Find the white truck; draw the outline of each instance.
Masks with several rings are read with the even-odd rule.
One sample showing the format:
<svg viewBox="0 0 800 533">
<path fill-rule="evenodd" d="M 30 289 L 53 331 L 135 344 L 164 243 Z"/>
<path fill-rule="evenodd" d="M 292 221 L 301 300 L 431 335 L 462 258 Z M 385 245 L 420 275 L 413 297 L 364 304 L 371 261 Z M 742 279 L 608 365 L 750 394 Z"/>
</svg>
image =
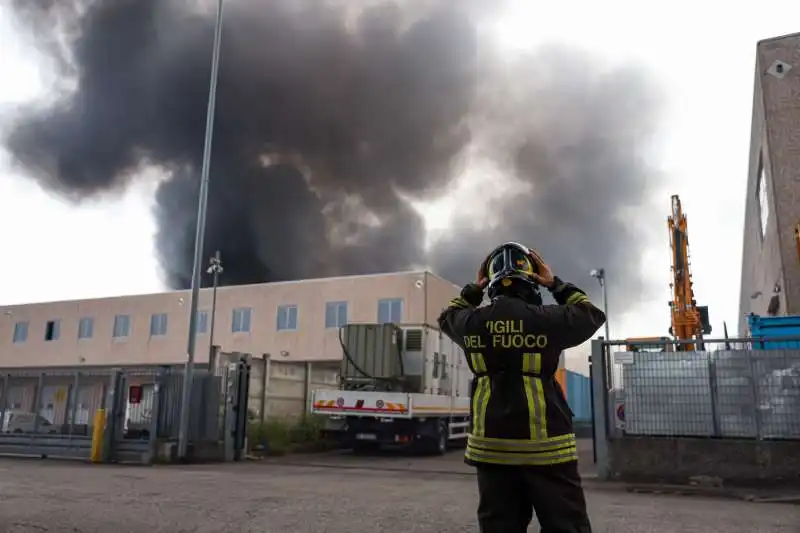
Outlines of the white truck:
<svg viewBox="0 0 800 533">
<path fill-rule="evenodd" d="M 472 377 L 462 350 L 439 330 L 426 325 L 352 324 L 341 328 L 339 334 L 343 354 L 339 390 L 319 389 L 312 392 L 311 413 L 328 417 L 334 423 L 339 423 L 346 443 L 357 452 L 376 449 L 382 446 L 404 446 L 435 454 L 443 454 L 452 443 L 466 439 L 469 431 L 469 391 Z"/>
</svg>

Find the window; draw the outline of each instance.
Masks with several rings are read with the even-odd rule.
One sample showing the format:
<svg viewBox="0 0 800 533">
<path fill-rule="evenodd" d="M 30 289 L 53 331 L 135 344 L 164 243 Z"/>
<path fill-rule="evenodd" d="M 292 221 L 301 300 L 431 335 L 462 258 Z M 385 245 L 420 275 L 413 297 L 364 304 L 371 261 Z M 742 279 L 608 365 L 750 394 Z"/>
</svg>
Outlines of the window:
<svg viewBox="0 0 800 533">
<path fill-rule="evenodd" d="M 168 315 L 164 313 L 160 314 L 154 314 L 151 316 L 150 329 L 150 336 L 161 336 L 166 335 L 167 327 Z"/>
<path fill-rule="evenodd" d="M 112 334 L 113 338 L 121 338 L 128 337 L 130 333 L 131 319 L 129 315 L 116 315 L 114 318 L 113 328 L 113 332 Z"/>
<path fill-rule="evenodd" d="M 44 339 L 46 341 L 53 341 L 57 340 L 60 336 L 60 320 L 51 320 L 46 323 Z"/>
<path fill-rule="evenodd" d="M 232 323 L 232 332 L 250 332 L 252 308 L 237 308 L 233 310 Z"/>
<path fill-rule="evenodd" d="M 337 328 L 347 324 L 347 302 L 327 302 L 325 310 L 325 328 Z"/>
<path fill-rule="evenodd" d="M 769 203 L 767 191 L 765 168 L 762 161 L 760 164 L 756 193 L 758 202 L 761 238 L 764 239 L 769 218 Z"/>
<path fill-rule="evenodd" d="M 13 343 L 22 343 L 26 342 L 28 335 L 28 330 L 29 324 L 26 320 L 25 322 L 17 322 L 15 325 L 13 335 Z"/>
<path fill-rule="evenodd" d="M 279 306 L 277 310 L 277 330 L 296 330 L 298 326 L 298 308 L 294 305 L 287 305 L 285 306 Z"/>
<path fill-rule="evenodd" d="M 85 317 L 80 319 L 79 323 L 78 334 L 78 339 L 88 339 L 93 337 L 93 318 L 89 317 Z"/>
<path fill-rule="evenodd" d="M 398 323 L 402 322 L 402 314 L 403 300 L 399 298 L 392 299 L 383 299 L 378 301 L 378 323 Z"/>
<path fill-rule="evenodd" d="M 208 329 L 209 325 L 208 320 L 209 316 L 208 311 L 198 311 L 196 318 L 196 334 L 204 334 L 208 333 Z"/>
</svg>

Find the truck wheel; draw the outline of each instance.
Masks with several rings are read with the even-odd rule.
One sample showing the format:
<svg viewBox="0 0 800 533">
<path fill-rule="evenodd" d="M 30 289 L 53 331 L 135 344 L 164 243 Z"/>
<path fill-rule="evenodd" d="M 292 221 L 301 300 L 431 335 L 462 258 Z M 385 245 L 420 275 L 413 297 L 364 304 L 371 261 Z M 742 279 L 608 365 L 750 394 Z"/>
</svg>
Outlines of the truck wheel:
<svg viewBox="0 0 800 533">
<path fill-rule="evenodd" d="M 443 456 L 447 451 L 448 445 L 448 426 L 446 422 L 442 421 L 437 425 L 437 429 L 434 434 L 427 437 L 421 442 L 420 441 L 418 451 L 425 455 Z"/>
<path fill-rule="evenodd" d="M 448 446 L 449 428 L 447 422 L 441 422 L 439 425 L 439 429 L 437 433 L 436 440 L 436 445 L 435 454 L 440 456 L 446 454 Z"/>
</svg>

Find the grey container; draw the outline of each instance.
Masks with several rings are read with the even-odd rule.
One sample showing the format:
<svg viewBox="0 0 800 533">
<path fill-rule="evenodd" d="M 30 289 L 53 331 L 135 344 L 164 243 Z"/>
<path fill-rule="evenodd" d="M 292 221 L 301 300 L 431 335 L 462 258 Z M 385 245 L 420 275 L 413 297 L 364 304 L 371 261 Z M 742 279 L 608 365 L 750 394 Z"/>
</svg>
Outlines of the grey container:
<svg viewBox="0 0 800 533">
<path fill-rule="evenodd" d="M 796 350 L 760 350 L 742 351 L 721 351 L 714 353 L 717 382 L 716 400 L 721 437 L 758 437 L 770 439 L 797 438 L 800 434 L 800 359 Z"/>
<path fill-rule="evenodd" d="M 726 350 L 714 352 L 654 353 L 637 353 L 634 364 L 626 365 L 623 380 L 625 391 L 626 433 L 638 435 L 711 436 L 734 438 L 796 439 L 800 434 L 800 350 Z"/>
<path fill-rule="evenodd" d="M 708 359 L 708 354 L 701 352 L 671 353 L 643 353 L 636 353 L 634 364 L 626 365 L 624 376 L 626 433 L 634 435 L 707 436 L 713 432 L 714 423 Z"/>
<path fill-rule="evenodd" d="M 402 376 L 400 345 L 399 340 L 401 331 L 395 324 L 351 324 L 343 327 L 340 331 L 344 351 L 340 374 L 342 381 L 369 379 L 367 378 L 386 379 L 398 378 Z"/>
</svg>

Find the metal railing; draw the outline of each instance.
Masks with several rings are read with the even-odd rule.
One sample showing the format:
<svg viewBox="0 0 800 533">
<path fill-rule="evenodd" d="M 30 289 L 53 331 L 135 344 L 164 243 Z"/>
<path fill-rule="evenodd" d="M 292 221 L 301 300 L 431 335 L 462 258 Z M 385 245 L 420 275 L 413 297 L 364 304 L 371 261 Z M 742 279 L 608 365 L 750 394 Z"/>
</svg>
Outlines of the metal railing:
<svg viewBox="0 0 800 533">
<path fill-rule="evenodd" d="M 655 344 L 661 344 L 670 351 L 631 351 L 624 341 L 602 341 L 603 369 L 607 433 L 610 438 L 623 438 L 627 436 L 653 436 L 800 440 L 800 338 L 741 339 L 706 340 L 693 351 L 681 351 L 680 347 L 690 342 L 672 341 L 648 342 L 648 349 L 653 350 Z"/>
</svg>

